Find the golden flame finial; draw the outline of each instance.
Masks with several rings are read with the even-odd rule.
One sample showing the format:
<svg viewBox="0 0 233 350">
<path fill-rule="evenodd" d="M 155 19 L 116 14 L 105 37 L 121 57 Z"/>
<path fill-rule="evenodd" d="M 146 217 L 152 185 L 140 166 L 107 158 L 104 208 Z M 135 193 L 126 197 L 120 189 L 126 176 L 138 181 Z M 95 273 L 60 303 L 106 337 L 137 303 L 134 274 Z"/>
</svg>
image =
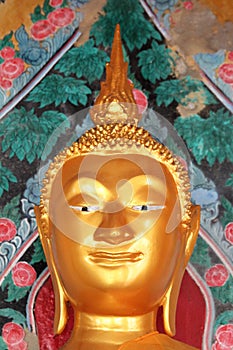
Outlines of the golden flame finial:
<svg viewBox="0 0 233 350">
<path fill-rule="evenodd" d="M 99 96 L 97 97 L 91 112 L 91 116 L 95 124 L 102 124 L 120 122 L 137 124 L 137 123 L 141 116 L 139 113 L 133 94 L 133 84 L 128 79 L 127 75 L 128 67 L 128 63 L 124 61 L 120 30 L 120 26 L 118 23 L 115 30 L 110 62 L 106 64 L 106 81 L 101 83 L 101 88 Z"/>
</svg>

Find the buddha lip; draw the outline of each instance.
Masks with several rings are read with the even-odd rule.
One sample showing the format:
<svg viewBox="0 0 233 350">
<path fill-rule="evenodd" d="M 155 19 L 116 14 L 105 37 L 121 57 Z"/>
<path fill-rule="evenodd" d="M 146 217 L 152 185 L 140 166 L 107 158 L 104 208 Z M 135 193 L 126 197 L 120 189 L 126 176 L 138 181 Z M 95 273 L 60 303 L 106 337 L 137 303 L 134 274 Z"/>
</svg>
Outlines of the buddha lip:
<svg viewBox="0 0 233 350">
<path fill-rule="evenodd" d="M 97 263 L 117 263 L 115 264 L 126 262 L 136 262 L 142 260 L 144 255 L 140 252 L 134 252 L 136 253 L 128 252 L 112 253 L 101 251 L 98 252 L 89 254 L 89 258 L 92 262 Z"/>
</svg>

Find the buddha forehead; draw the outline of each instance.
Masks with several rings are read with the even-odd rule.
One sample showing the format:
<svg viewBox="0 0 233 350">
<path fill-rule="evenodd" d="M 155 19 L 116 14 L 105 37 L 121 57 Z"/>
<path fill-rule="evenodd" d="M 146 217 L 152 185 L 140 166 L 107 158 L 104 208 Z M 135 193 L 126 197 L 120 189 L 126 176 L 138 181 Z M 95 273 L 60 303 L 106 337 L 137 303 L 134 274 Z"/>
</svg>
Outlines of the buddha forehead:
<svg viewBox="0 0 233 350">
<path fill-rule="evenodd" d="M 169 191 L 173 193 L 173 197 L 177 197 L 177 192 L 176 185 L 172 176 L 166 166 L 154 159 L 145 149 L 141 154 L 140 149 L 128 152 L 130 153 L 109 152 L 105 154 L 98 152 L 92 152 L 88 154 L 78 156 L 67 161 L 60 170 L 60 173 L 54 181 L 52 193 L 58 198 L 64 191 L 64 195 L 68 201 L 79 194 L 101 196 L 108 194 L 109 200 L 118 196 L 131 197 L 137 195 L 141 198 L 143 193 L 144 202 L 153 201 L 152 197 L 159 197 L 161 201 L 165 201 L 166 196 Z"/>
<path fill-rule="evenodd" d="M 88 178 L 95 179 L 100 182 L 105 181 L 117 182 L 121 179 L 131 179 L 138 176 L 156 177 L 164 181 L 166 177 L 173 178 L 165 166 L 151 156 L 151 155 L 144 150 L 143 154 L 140 150 L 131 150 L 127 153 L 119 152 L 105 152 L 107 153 L 94 152 L 84 155 L 80 155 L 67 161 L 60 170 L 62 178 L 63 187 L 75 179 Z"/>
</svg>

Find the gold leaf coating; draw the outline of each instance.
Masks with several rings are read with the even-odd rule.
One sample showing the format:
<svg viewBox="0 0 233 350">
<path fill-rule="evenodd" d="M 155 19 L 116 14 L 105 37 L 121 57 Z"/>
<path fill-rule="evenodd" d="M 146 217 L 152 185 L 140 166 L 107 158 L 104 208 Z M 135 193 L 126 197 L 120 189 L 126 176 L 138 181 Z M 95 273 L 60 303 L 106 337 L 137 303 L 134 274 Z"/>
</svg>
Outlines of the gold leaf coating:
<svg viewBox="0 0 233 350">
<path fill-rule="evenodd" d="M 128 67 L 128 63 L 124 62 L 122 44 L 119 24 L 118 24 L 115 31 L 111 54 L 110 62 L 106 64 L 106 81 L 101 82 L 101 88 L 99 96 L 96 99 L 94 106 L 91 110 L 91 117 L 95 124 L 118 123 L 116 122 L 136 124 L 141 117 L 133 95 L 133 84 L 128 79 L 127 75 Z"/>
<path fill-rule="evenodd" d="M 114 150 L 121 150 L 125 145 L 130 146 L 128 142 L 131 141 L 131 147 L 136 147 L 137 143 L 144 147 L 151 155 L 155 159 L 159 162 L 165 165 L 173 177 L 176 184 L 181 205 L 183 222 L 183 226 L 188 225 L 190 220 L 190 209 L 191 205 L 190 196 L 190 184 L 188 174 L 179 160 L 168 148 L 152 138 L 152 136 L 145 130 L 134 125 L 116 124 L 107 124 L 105 125 L 100 125 L 86 132 L 81 138 L 70 147 L 62 151 L 54 160 L 50 165 L 50 166 L 43 181 L 44 186 L 42 192 L 40 209 L 43 214 L 43 219 L 46 213 L 48 216 L 50 194 L 53 182 L 58 172 L 65 162 L 72 158 L 86 155 L 96 149 L 96 145 L 104 150 L 111 150 L 114 146 Z"/>
</svg>

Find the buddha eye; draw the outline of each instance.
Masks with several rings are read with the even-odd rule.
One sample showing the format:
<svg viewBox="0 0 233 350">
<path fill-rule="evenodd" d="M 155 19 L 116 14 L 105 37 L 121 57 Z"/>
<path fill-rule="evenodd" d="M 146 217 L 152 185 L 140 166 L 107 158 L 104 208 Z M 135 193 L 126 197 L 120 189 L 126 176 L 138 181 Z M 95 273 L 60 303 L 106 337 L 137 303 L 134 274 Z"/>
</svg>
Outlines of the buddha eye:
<svg viewBox="0 0 233 350">
<path fill-rule="evenodd" d="M 151 211 L 160 210 L 164 208 L 166 206 L 156 205 L 148 205 L 142 204 L 144 205 L 137 205 L 130 207 L 134 210 L 139 211 Z"/>
<path fill-rule="evenodd" d="M 70 206 L 70 208 L 75 210 L 76 211 L 83 212 L 87 212 L 89 213 L 98 211 L 101 208 L 98 206 Z"/>
</svg>

